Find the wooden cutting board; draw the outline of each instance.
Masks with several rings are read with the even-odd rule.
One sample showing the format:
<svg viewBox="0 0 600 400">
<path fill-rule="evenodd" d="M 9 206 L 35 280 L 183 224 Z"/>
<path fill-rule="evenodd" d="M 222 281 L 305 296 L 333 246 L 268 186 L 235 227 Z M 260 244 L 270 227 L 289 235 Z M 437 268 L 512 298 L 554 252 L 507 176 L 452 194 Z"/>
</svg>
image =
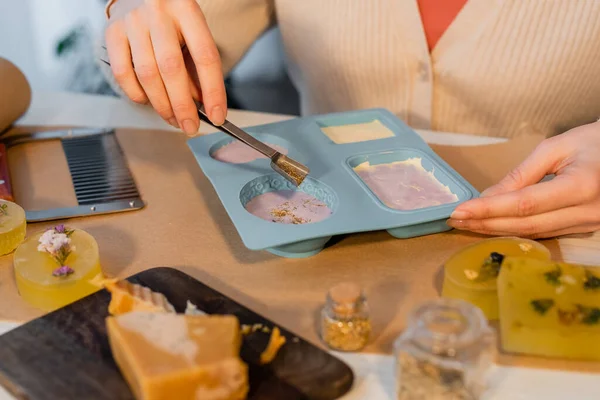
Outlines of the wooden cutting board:
<svg viewBox="0 0 600 400">
<path fill-rule="evenodd" d="M 28 323 L 0 336 L 0 383 L 18 399 L 63 400 L 107 400 L 134 399 L 132 394 L 112 358 L 105 327 L 110 294 L 104 289 L 94 294 Z M 335 357 L 280 327 L 281 332 L 286 338 L 286 342 L 272 363 L 262 367 L 258 361 L 260 353 L 266 348 L 270 334 L 258 331 L 245 337 L 240 355 L 249 366 L 250 390 L 248 398 L 253 400 L 282 399 L 290 400 L 311 399 L 327 400 L 337 398 L 348 392 L 352 386 L 354 378 L 351 368 Z M 208 314 L 232 314 L 238 317 L 241 324 L 261 324 L 272 329 L 275 324 L 184 273 L 171 268 L 160 267 L 147 270 L 132 276 L 128 280 L 148 287 L 165 295 L 179 313 L 184 311 L 188 300 Z"/>
</svg>

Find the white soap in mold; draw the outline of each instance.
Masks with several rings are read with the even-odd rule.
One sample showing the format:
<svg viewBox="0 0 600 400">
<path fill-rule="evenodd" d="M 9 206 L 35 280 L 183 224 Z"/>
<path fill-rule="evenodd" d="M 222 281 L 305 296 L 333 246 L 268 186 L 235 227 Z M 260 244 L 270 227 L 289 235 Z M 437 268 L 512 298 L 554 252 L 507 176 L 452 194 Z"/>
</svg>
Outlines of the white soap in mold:
<svg viewBox="0 0 600 400">
<path fill-rule="evenodd" d="M 360 142 L 388 138 L 393 137 L 394 133 L 378 120 L 374 120 L 366 123 L 351 124 L 334 126 L 321 127 L 321 131 L 332 141 L 337 144 L 344 144 Z"/>
</svg>

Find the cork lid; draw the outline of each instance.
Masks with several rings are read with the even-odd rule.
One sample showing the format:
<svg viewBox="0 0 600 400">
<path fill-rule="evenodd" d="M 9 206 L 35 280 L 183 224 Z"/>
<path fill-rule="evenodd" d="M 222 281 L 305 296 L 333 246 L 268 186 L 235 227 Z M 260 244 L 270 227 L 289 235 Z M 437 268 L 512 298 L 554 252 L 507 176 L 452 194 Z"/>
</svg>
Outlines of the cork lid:
<svg viewBox="0 0 600 400">
<path fill-rule="evenodd" d="M 358 301 L 362 299 L 363 295 L 360 286 L 353 282 L 341 282 L 334 286 L 329 289 L 329 297 L 337 306 L 342 307 L 348 307 L 352 308 Z"/>
</svg>

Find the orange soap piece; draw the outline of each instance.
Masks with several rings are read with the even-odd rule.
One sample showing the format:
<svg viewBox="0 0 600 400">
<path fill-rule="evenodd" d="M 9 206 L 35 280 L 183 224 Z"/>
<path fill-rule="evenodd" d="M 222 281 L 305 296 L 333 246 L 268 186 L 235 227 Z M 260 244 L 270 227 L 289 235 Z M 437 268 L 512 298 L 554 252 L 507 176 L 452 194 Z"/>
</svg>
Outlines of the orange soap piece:
<svg viewBox="0 0 600 400">
<path fill-rule="evenodd" d="M 274 360 L 277 355 L 280 349 L 286 342 L 285 337 L 281 335 L 279 328 L 274 327 L 267 347 L 260 356 L 260 360 L 261 364 L 267 364 Z"/>
<path fill-rule="evenodd" d="M 127 281 L 106 280 L 101 283 L 111 294 L 111 301 L 109 305 L 109 313 L 112 315 L 119 315 L 133 311 L 167 312 L 174 313 L 175 311 L 174 307 L 171 305 L 163 294 L 153 291 L 146 287 L 136 284 L 131 283 Z"/>
<path fill-rule="evenodd" d="M 248 368 L 239 357 L 241 342 L 240 326 L 237 318 L 230 316 L 206 316 L 140 311 L 135 311 L 120 315 L 107 317 L 106 321 L 109 341 L 114 358 L 137 400 L 244 400 L 248 392 Z"/>
</svg>

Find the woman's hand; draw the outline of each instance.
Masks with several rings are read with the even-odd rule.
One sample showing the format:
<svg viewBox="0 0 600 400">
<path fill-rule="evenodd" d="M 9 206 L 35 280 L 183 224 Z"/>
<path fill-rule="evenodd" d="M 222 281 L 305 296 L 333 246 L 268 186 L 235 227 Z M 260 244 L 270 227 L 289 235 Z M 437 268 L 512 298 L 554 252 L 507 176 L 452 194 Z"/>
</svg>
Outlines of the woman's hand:
<svg viewBox="0 0 600 400">
<path fill-rule="evenodd" d="M 162 118 L 173 126 L 182 128 L 189 135 L 197 133 L 199 126 L 199 119 L 193 99 L 202 99 L 212 123 L 221 125 L 226 117 L 227 105 L 220 56 L 201 9 L 195 0 L 119 0 L 111 8 L 110 21 L 105 33 L 106 44 L 112 70 L 119 85 L 133 102 L 145 104 L 150 103 Z M 187 48 L 185 52 L 180 49 L 185 42 Z M 196 77 L 199 82 L 199 89 L 196 83 Z"/>
<path fill-rule="evenodd" d="M 480 198 L 471 200 L 458 206 L 447 223 L 454 228 L 490 235 L 512 235 L 535 238 L 543 238 L 575 233 L 584 233 L 600 230 L 600 122 L 574 128 L 566 133 L 544 140 L 525 161 L 496 185 L 491 187 L 482 193 Z M 552 180 L 540 182 L 546 174 L 556 174 Z"/>
</svg>

